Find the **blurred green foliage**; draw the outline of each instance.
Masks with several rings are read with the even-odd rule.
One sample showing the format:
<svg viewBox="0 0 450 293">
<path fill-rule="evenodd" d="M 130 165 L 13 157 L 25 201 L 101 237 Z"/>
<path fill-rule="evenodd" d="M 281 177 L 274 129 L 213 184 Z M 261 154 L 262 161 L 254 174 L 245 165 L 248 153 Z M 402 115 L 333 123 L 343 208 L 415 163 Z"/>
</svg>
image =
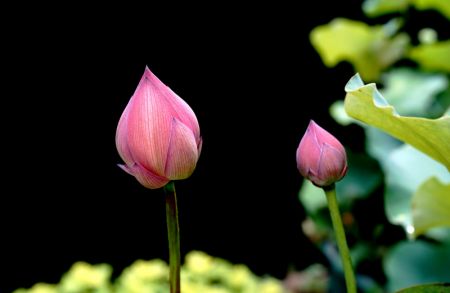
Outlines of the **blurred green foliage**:
<svg viewBox="0 0 450 293">
<path fill-rule="evenodd" d="M 380 92 L 389 104 L 393 106 L 399 115 L 408 116 L 418 116 L 426 118 L 430 118 L 430 110 L 437 95 L 443 92 L 448 86 L 448 81 L 446 75 L 441 73 L 425 73 L 417 70 L 413 70 L 406 68 L 394 68 L 382 75 L 381 80 L 384 87 Z M 445 109 L 440 109 L 441 112 Z"/>
<path fill-rule="evenodd" d="M 402 57 L 409 45 L 409 36 L 403 33 L 394 35 L 400 25 L 399 21 L 394 20 L 384 25 L 370 26 L 362 22 L 342 18 L 338 18 L 325 25 L 319 26 L 311 32 L 311 42 L 322 57 L 323 63 L 329 67 L 333 67 L 341 61 L 347 61 L 353 64 L 356 70 L 360 72 L 367 80 L 375 80 L 379 78 L 380 73 Z"/>
<path fill-rule="evenodd" d="M 450 226 L 450 184 L 445 184 L 435 177 L 430 177 L 417 188 L 412 198 L 412 220 L 414 228 L 414 236 L 420 235 L 433 227 Z"/>
<path fill-rule="evenodd" d="M 356 267 L 358 285 L 362 292 L 390 292 L 422 283 L 439 282 L 450 282 L 450 110 L 450 91 L 449 84 L 450 62 L 450 40 L 439 40 L 439 32 L 429 28 L 421 29 L 417 38 L 420 42 L 417 46 L 409 42 L 410 38 L 402 28 L 402 23 L 413 20 L 403 16 L 412 7 L 418 10 L 435 9 L 450 19 L 450 0 L 365 0 L 362 7 L 367 16 L 374 17 L 396 12 L 396 18 L 383 25 L 369 26 L 363 22 L 339 18 L 313 29 L 310 36 L 312 43 L 326 66 L 332 67 L 343 61 L 351 62 L 358 74 L 351 78 L 345 87 L 346 99 L 335 101 L 330 108 L 330 114 L 338 123 L 346 127 L 362 126 L 365 136 L 365 152 L 355 154 L 349 149 L 349 175 L 336 185 L 353 261 Z M 333 271 L 340 273 L 338 254 L 335 247 L 324 195 L 322 190 L 305 181 L 299 193 L 300 199 L 309 217 L 303 224 L 304 233 L 321 249 L 330 262 Z M 450 292 L 448 285 L 438 287 L 415 287 L 401 292 Z M 373 206 L 374 210 L 362 216 L 358 209 L 362 206 Z M 375 207 L 384 200 L 384 213 Z M 374 83 L 364 84 L 363 80 L 377 81 L 380 91 Z M 401 60 L 407 60 L 406 65 L 397 66 Z M 404 229 L 402 234 L 396 228 L 397 224 Z M 373 264 L 382 263 L 378 270 Z M 372 266 L 371 271 L 363 270 L 368 266 Z"/>
<path fill-rule="evenodd" d="M 365 14 L 370 17 L 375 17 L 386 14 L 398 12 L 405 12 L 411 4 L 413 6 L 419 10 L 423 10 L 434 9 L 441 12 L 445 16 L 450 19 L 450 2 L 447 0 L 365 0 L 362 7 Z"/>
<path fill-rule="evenodd" d="M 450 2 L 447 0 L 410 0 L 409 2 L 413 5 L 414 5 L 416 9 L 421 10 L 425 10 L 432 9 L 436 10 L 440 12 L 449 19 L 450 19 Z"/>
<path fill-rule="evenodd" d="M 416 229 L 412 224 L 412 196 L 418 188 L 430 178 L 438 178 L 444 182 L 450 183 L 450 175 L 443 166 L 417 150 L 408 145 L 402 145 L 390 153 L 388 158 L 389 162 L 385 164 L 386 179 L 385 182 L 385 206 L 386 214 L 391 223 L 402 225 L 408 233 L 416 233 Z M 410 166 L 419 166 L 417 169 Z"/>
<path fill-rule="evenodd" d="M 440 244 L 430 243 L 420 240 L 412 242 L 403 241 L 393 246 L 385 258 L 384 265 L 386 272 L 390 277 L 387 287 L 388 291 L 392 292 L 411 285 L 411 280 L 415 280 L 417 283 L 448 282 L 449 278 L 448 271 L 448 265 L 450 262 L 450 244 Z"/>
<path fill-rule="evenodd" d="M 446 72 L 450 72 L 450 58 L 447 56 L 450 56 L 450 41 L 447 41 L 431 43 L 432 44 L 422 44 L 410 50 L 408 57 L 416 62 L 425 69 L 430 71 L 439 70 Z"/>
<path fill-rule="evenodd" d="M 418 38 L 422 43 L 416 46 L 411 45 L 410 38 L 405 32 L 401 32 L 401 27 L 404 21 L 400 18 L 395 18 L 383 25 L 371 26 L 363 22 L 342 18 L 336 18 L 327 24 L 316 27 L 310 34 L 311 43 L 320 55 L 325 65 L 332 68 L 342 61 L 350 62 L 363 79 L 369 81 L 376 81 L 380 79 L 382 73 L 396 62 L 404 58 L 415 61 L 421 68 L 430 71 L 450 72 L 450 40 L 438 41 L 437 33 L 430 28 L 426 28 L 420 32 Z M 369 16 L 373 16 L 396 12 L 405 12 L 410 3 L 419 9 L 437 9 L 450 19 L 450 0 L 400 0 L 396 1 L 386 0 L 370 0 L 363 3 L 364 10 Z"/>
<path fill-rule="evenodd" d="M 49 284 L 39 283 L 28 289 L 18 289 L 13 293 L 135 293 L 169 293 L 169 285 L 168 281 L 169 269 L 167 264 L 161 260 L 137 260 L 130 267 L 126 268 L 115 281 L 111 281 L 112 267 L 107 264 L 92 265 L 84 262 L 75 263 L 67 273 L 63 275 L 59 284 Z M 269 277 L 259 277 L 252 273 L 246 265 L 234 265 L 222 259 L 213 257 L 198 251 L 193 251 L 186 255 L 185 263 L 181 273 L 181 289 L 183 293 L 281 293 L 286 291 L 279 280 Z"/>
</svg>

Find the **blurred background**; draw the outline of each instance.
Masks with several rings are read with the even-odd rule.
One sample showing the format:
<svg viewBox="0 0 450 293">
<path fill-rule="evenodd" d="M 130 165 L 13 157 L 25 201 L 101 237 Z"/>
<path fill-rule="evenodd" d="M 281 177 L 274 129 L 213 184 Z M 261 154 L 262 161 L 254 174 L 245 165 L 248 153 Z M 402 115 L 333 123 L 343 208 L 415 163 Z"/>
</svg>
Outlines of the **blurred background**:
<svg viewBox="0 0 450 293">
<path fill-rule="evenodd" d="M 190 105 L 198 117 L 204 142 L 197 168 L 191 178 L 176 184 L 179 203 L 182 256 L 195 249 L 237 263 L 244 263 L 257 275 L 267 274 L 283 280 L 290 271 L 300 271 L 315 263 L 331 266 L 320 245 L 304 234 L 302 226 L 307 216 L 298 194 L 303 181 L 296 168 L 295 151 L 311 118 L 337 137 L 351 153 L 361 153 L 365 151 L 364 129 L 354 124 L 341 126 L 328 114 L 331 103 L 345 97 L 344 86 L 356 71 L 350 62 L 342 62 L 328 69 L 308 38 L 311 30 L 339 16 L 371 24 L 385 24 L 393 15 L 370 18 L 363 13 L 360 1 L 310 1 L 290 7 L 281 5 L 193 5 L 144 8 L 136 5 L 129 12 L 119 7 L 104 7 L 100 10 L 83 7 L 58 8 L 58 13 L 37 13 L 32 8 L 22 16 L 28 24 L 13 37 L 24 51 L 10 56 L 16 65 L 10 76 L 14 94 L 6 98 L 4 112 L 13 116 L 5 125 L 8 145 L 13 149 L 5 154 L 7 167 L 3 194 L 0 200 L 0 227 L 2 235 L 0 292 L 9 292 L 20 287 L 29 287 L 38 282 L 56 283 L 75 261 L 112 264 L 114 277 L 137 259 L 168 259 L 164 198 L 162 190 L 147 190 L 116 166 L 121 160 L 116 151 L 114 138 L 117 123 L 146 66 Z M 377 240 L 385 246 L 407 237 L 402 227 L 389 224 L 384 211 L 383 186 L 380 182 L 374 189 L 380 196 L 357 202 L 349 212 L 350 220 L 367 227 L 384 226 L 383 236 Z M 439 11 L 409 8 L 401 30 L 410 34 L 413 44 L 420 29 L 430 26 L 438 31 L 442 39 L 449 38 L 448 21 Z M 360 270 L 382 284 L 387 281 L 379 257 L 360 266 Z M 396 64 L 414 67 L 411 61 L 399 59 Z M 350 244 L 358 240 L 350 236 Z"/>
</svg>

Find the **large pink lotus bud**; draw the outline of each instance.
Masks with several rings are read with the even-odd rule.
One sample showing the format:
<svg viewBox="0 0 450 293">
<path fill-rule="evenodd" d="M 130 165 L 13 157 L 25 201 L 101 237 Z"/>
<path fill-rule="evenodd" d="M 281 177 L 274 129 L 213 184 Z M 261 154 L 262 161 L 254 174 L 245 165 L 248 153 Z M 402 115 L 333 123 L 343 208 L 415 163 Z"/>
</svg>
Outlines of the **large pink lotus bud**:
<svg viewBox="0 0 450 293">
<path fill-rule="evenodd" d="M 116 133 L 116 147 L 126 165 L 119 165 L 122 169 L 132 175 L 143 185 L 148 188 L 154 189 L 162 187 L 172 180 L 184 179 L 190 176 L 194 170 L 199 157 L 202 141 L 198 122 L 194 113 L 187 103 L 166 86 L 146 67 L 145 71 L 137 88 L 121 116 Z"/>
<path fill-rule="evenodd" d="M 303 176 L 319 187 L 326 187 L 341 179 L 345 176 L 347 169 L 347 161 L 345 149 L 339 141 L 332 135 L 311 120 L 297 150 L 296 156 L 298 169 Z"/>
</svg>

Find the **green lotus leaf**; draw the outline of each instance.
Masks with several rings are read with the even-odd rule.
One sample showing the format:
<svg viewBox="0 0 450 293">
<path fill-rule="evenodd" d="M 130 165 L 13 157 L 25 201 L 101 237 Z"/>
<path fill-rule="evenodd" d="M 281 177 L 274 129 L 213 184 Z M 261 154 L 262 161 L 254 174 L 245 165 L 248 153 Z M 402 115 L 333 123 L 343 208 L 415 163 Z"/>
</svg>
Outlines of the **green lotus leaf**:
<svg viewBox="0 0 450 293">
<path fill-rule="evenodd" d="M 447 107 L 450 103 L 450 90 L 447 94 L 448 81 L 445 75 L 434 73 L 427 73 L 407 68 L 398 68 L 390 71 L 382 75 L 382 83 L 386 86 L 380 91 L 387 101 L 387 102 L 393 106 L 400 115 L 406 115 L 428 117 L 437 113 L 442 114 L 446 109 L 441 107 Z M 338 100 L 331 105 L 329 110 L 332 117 L 340 124 L 345 126 L 359 121 L 348 116 L 344 109 L 344 100 Z"/>
<path fill-rule="evenodd" d="M 418 187 L 412 199 L 412 217 L 414 229 L 414 235 L 417 236 L 422 234 L 432 228 L 444 226 L 450 227 L 450 182 L 447 184 L 440 182 L 436 177 L 432 177 Z"/>
<path fill-rule="evenodd" d="M 351 117 L 378 128 L 399 139 L 413 146 L 431 157 L 445 166 L 450 170 L 450 116 L 445 115 L 438 119 L 429 119 L 417 117 L 412 117 L 400 116 L 396 111 L 385 99 L 377 89 L 375 84 L 364 85 L 358 73 L 350 79 L 345 88 L 346 94 L 344 104 L 347 114 Z"/>
<path fill-rule="evenodd" d="M 396 20 L 387 23 L 386 25 L 370 26 L 365 23 L 342 18 L 336 18 L 328 24 L 316 27 L 311 31 L 310 38 L 311 42 L 320 55 L 324 63 L 328 67 L 333 67 L 342 61 L 349 61 L 361 75 L 370 80 L 377 80 L 381 72 L 403 56 L 409 43 L 409 37 L 405 34 L 398 34 L 394 36 L 400 26 L 400 22 Z"/>
<path fill-rule="evenodd" d="M 414 241 L 405 241 L 398 244 L 391 248 L 383 260 L 383 264 L 387 279 L 387 291 L 391 292 L 419 284 L 442 282 L 448 282 L 450 274 L 450 244 L 434 244 L 419 240 Z M 448 290 L 444 290 L 443 292 L 448 292 Z"/>
</svg>

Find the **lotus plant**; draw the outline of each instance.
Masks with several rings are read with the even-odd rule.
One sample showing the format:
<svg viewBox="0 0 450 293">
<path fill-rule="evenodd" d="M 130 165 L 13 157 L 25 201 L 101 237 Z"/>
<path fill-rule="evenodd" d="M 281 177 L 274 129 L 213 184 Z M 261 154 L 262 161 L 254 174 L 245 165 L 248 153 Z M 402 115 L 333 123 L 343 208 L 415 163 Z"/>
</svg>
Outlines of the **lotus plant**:
<svg viewBox="0 0 450 293">
<path fill-rule="evenodd" d="M 311 120 L 305 134 L 301 140 L 296 153 L 297 166 L 301 175 L 312 182 L 316 186 L 323 188 L 326 195 L 331 217 L 344 270 L 347 288 L 347 293 L 355 293 L 357 292 L 355 279 L 348 247 L 336 197 L 335 183 L 343 178 L 347 171 L 347 159 L 345 150 L 341 143 L 332 135 L 313 121 Z"/>
<path fill-rule="evenodd" d="M 166 195 L 166 208 L 170 257 L 170 282 L 171 292 L 180 292 L 180 262 L 178 217 L 175 187 L 173 181 L 188 178 L 194 171 L 200 154 L 202 143 L 198 121 L 193 111 L 188 104 L 163 83 L 146 67 L 143 75 L 134 94 L 129 101 L 119 121 L 116 134 L 116 146 L 119 154 L 125 163 L 119 166 L 125 171 L 136 178 L 144 187 L 151 189 L 164 188 Z"/>
</svg>

